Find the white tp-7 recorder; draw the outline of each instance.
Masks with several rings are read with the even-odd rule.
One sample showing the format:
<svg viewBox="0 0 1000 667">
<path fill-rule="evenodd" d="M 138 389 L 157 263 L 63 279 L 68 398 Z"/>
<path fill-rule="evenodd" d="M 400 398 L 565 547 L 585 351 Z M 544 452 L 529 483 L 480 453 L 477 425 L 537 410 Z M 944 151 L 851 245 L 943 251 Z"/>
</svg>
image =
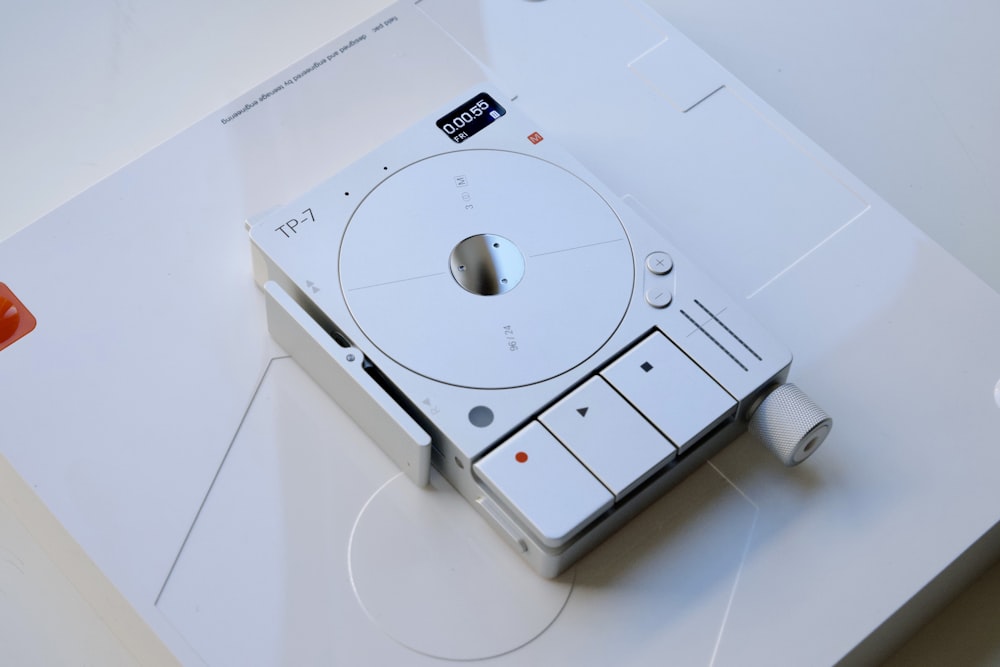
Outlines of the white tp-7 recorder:
<svg viewBox="0 0 1000 667">
<path fill-rule="evenodd" d="M 541 575 L 556 576 L 747 428 L 789 466 L 803 461 L 818 447 L 832 427 L 831 419 L 787 379 L 792 355 L 670 243 L 491 86 L 483 85 L 460 97 L 293 202 L 254 221 L 250 229 L 257 281 L 266 294 L 269 329 L 274 337 L 361 426 L 416 484 L 426 484 L 433 465 Z"/>
</svg>

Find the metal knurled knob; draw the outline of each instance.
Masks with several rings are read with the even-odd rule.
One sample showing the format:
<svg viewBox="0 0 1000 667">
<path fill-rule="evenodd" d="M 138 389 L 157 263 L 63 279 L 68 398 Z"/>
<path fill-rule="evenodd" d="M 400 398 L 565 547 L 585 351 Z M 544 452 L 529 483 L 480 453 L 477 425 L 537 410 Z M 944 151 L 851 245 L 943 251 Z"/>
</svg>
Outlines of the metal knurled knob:
<svg viewBox="0 0 1000 667">
<path fill-rule="evenodd" d="M 810 456 L 820 445 L 832 429 L 832 419 L 795 385 L 790 383 L 778 386 L 763 399 L 750 417 L 748 430 L 787 466 L 797 465 Z"/>
</svg>

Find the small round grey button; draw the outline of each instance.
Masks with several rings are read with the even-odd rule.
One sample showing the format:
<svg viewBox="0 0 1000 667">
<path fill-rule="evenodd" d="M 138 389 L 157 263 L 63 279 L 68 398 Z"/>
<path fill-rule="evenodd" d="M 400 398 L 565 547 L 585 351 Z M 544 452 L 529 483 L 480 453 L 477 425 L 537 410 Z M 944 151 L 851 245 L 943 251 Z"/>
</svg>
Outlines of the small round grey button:
<svg viewBox="0 0 1000 667">
<path fill-rule="evenodd" d="M 672 270 L 673 264 L 671 256 L 667 252 L 657 251 L 647 256 L 645 263 L 647 270 L 656 275 L 666 275 Z"/>
<path fill-rule="evenodd" d="M 490 425 L 494 419 L 494 415 L 491 409 L 485 406 L 480 405 L 473 408 L 469 413 L 469 419 L 472 424 L 477 427 L 484 428 Z"/>
<path fill-rule="evenodd" d="M 645 290 L 645 298 L 648 304 L 655 308 L 666 308 L 672 301 L 672 294 L 666 287 L 654 286 Z"/>
</svg>

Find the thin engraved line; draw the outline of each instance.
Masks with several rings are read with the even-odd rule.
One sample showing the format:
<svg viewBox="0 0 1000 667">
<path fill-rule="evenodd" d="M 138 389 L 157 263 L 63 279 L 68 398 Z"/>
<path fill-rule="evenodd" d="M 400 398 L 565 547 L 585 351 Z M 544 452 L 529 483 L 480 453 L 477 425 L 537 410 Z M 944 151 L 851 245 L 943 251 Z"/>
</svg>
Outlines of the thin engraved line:
<svg viewBox="0 0 1000 667">
<path fill-rule="evenodd" d="M 745 297 L 748 301 L 753 298 L 769 286 L 806 259 L 824 245 L 847 228 L 872 208 L 871 204 L 868 204 L 862 200 L 862 203 L 866 203 L 865 207 L 858 213 L 843 225 L 837 229 L 771 278 L 751 293 Z M 857 196 L 853 191 L 848 188 L 848 191 Z"/>
<path fill-rule="evenodd" d="M 160 589 L 154 601 L 154 607 L 158 604 L 165 590 L 203 510 L 225 463 L 241 431 L 254 402 L 273 363 L 278 360 L 291 358 L 286 355 L 279 357 L 274 357 L 269 360 L 251 397 L 210 484 L 202 500 Z"/>
<path fill-rule="evenodd" d="M 680 313 L 686 318 L 700 331 L 707 337 L 738 365 L 744 370 L 748 372 L 748 368 L 733 355 L 733 354 L 708 332 L 684 310 L 680 310 Z"/>
<path fill-rule="evenodd" d="M 391 639 L 400 645 L 419 654 L 434 658 L 439 658 L 447 662 L 485 662 L 517 651 L 542 636 L 559 618 L 568 605 L 575 590 L 575 582 L 578 570 L 574 568 L 552 580 L 558 582 L 565 577 L 569 577 L 569 590 L 564 601 L 551 620 L 537 633 L 522 643 L 494 655 L 485 656 L 480 658 L 460 659 L 444 658 L 405 642 L 385 629 L 374 614 L 366 606 L 358 586 L 357 579 L 354 572 L 352 555 L 354 543 L 358 528 L 367 509 L 379 494 L 398 478 L 402 477 L 403 473 L 399 472 L 384 482 L 365 502 L 355 519 L 348 539 L 347 554 L 348 577 L 355 598 L 368 618 L 373 622 Z"/>
<path fill-rule="evenodd" d="M 748 533 L 741 558 L 725 609 L 722 620 L 709 663 L 709 665 L 714 665 L 716 660 L 731 610 L 750 549 L 759 515 L 759 506 L 737 485 L 709 460 L 707 464 L 747 501 L 754 509 L 754 515 Z"/>
<path fill-rule="evenodd" d="M 699 300 L 695 299 L 694 302 L 697 305 L 703 310 L 728 333 L 759 361 L 763 359 L 714 314 L 702 304 Z"/>
<path fill-rule="evenodd" d="M 369 611 L 363 600 L 356 583 L 351 556 L 356 532 L 359 524 L 367 509 L 379 493 L 395 480 L 404 474 L 399 472 L 388 479 L 372 494 L 364 504 L 356 517 L 348 540 L 347 549 L 347 555 L 348 575 L 351 586 L 356 598 L 367 616 L 371 620 L 377 624 L 378 619 Z"/>
<path fill-rule="evenodd" d="M 439 273 L 429 274 L 385 282 L 357 287 L 349 288 L 348 291 L 354 291 L 368 289 L 388 285 L 394 284 L 443 275 L 445 275 L 445 272 L 437 272 Z"/>
<path fill-rule="evenodd" d="M 647 49 L 628 63 L 626 66 L 630 68 L 651 53 L 669 41 L 669 37 L 664 37 L 657 43 Z"/>
<path fill-rule="evenodd" d="M 759 511 L 759 506 L 737 485 L 715 465 L 710 459 L 707 464 L 714 470 L 728 483 L 750 504 L 754 507 L 755 511 Z"/>
<path fill-rule="evenodd" d="M 529 256 L 531 257 L 538 257 L 587 248 L 619 242 L 625 239 L 621 238 L 618 238 L 610 240 L 582 245 L 568 248 L 545 252 Z"/>
</svg>

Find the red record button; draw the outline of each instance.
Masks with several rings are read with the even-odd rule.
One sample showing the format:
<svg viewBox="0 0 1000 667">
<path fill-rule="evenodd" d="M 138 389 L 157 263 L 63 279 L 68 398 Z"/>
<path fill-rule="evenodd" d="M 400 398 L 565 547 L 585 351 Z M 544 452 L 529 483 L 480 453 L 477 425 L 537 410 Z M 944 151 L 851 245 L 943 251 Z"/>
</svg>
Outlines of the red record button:
<svg viewBox="0 0 1000 667">
<path fill-rule="evenodd" d="M 0 283 L 0 350 L 4 349 L 32 331 L 36 325 L 36 319 L 5 284 Z"/>
</svg>

